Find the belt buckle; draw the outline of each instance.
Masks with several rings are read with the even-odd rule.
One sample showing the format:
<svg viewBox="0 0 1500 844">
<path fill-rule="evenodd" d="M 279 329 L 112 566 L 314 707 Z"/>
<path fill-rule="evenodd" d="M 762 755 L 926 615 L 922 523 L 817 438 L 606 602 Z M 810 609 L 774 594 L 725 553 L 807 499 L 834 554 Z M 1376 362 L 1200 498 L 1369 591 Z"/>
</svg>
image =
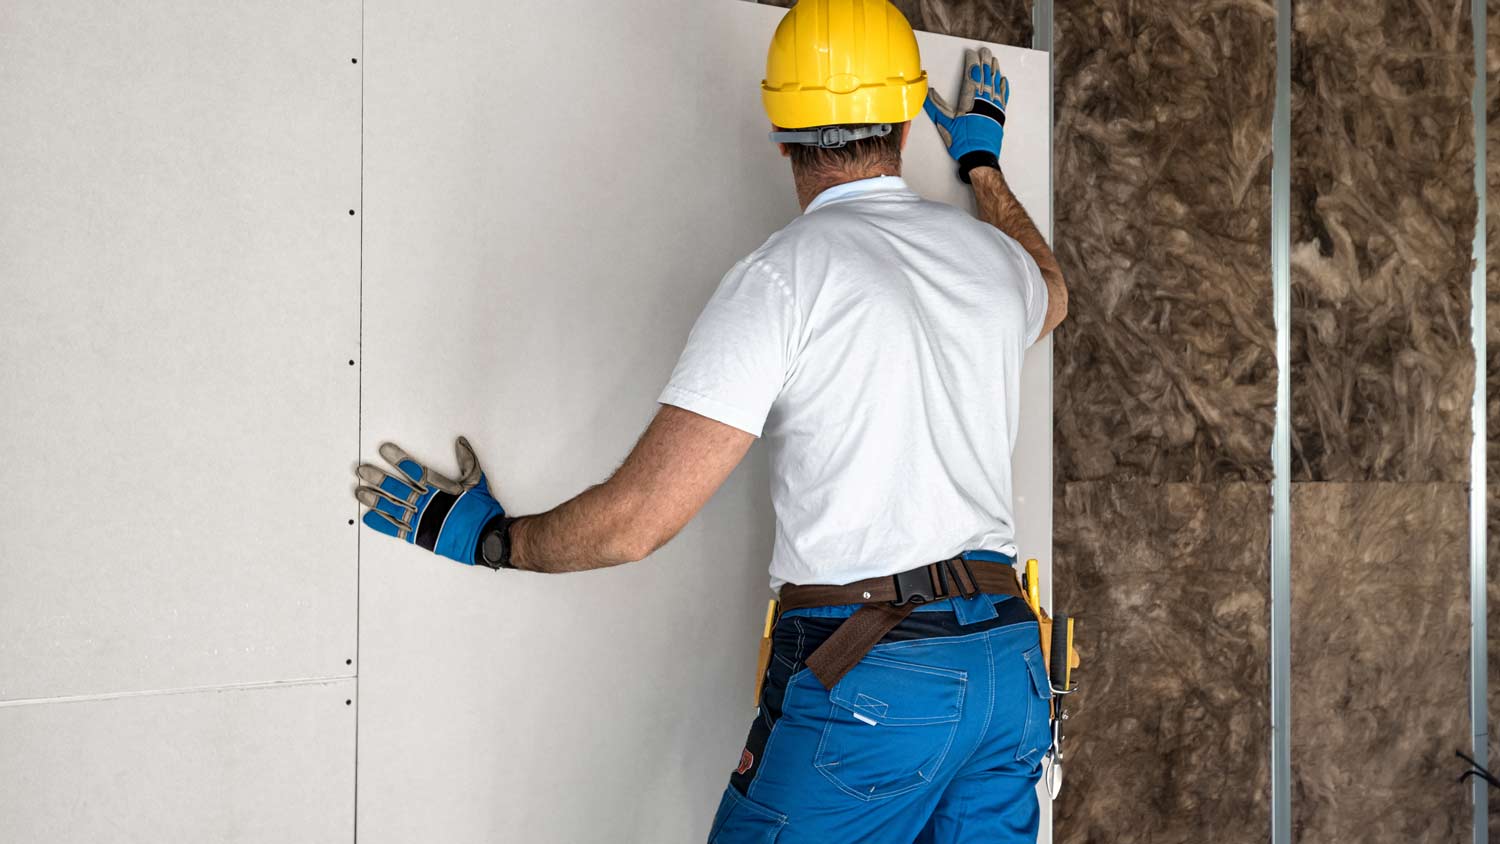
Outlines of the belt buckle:
<svg viewBox="0 0 1500 844">
<path fill-rule="evenodd" d="M 889 603 L 897 607 L 912 603 L 920 604 L 932 601 L 936 597 L 928 570 L 925 566 L 920 568 L 896 574 L 891 576 L 896 590 L 896 599 Z"/>
</svg>

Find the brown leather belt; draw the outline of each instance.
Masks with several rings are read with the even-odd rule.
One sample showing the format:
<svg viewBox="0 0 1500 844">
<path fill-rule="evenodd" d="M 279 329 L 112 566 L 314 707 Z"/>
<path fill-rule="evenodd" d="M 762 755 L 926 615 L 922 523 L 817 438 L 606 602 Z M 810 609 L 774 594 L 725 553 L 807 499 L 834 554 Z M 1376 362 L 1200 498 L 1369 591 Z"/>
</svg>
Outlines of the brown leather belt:
<svg viewBox="0 0 1500 844">
<path fill-rule="evenodd" d="M 831 636 L 806 659 L 806 664 L 821 683 L 830 690 L 890 631 L 911 614 L 920 604 L 952 597 L 969 597 L 981 593 L 1004 594 L 1025 599 L 1015 568 L 1008 564 L 957 557 L 898 574 L 868 579 L 845 585 L 783 585 L 780 594 L 781 610 L 788 610 L 846 604 L 864 605 L 838 627 Z"/>
</svg>

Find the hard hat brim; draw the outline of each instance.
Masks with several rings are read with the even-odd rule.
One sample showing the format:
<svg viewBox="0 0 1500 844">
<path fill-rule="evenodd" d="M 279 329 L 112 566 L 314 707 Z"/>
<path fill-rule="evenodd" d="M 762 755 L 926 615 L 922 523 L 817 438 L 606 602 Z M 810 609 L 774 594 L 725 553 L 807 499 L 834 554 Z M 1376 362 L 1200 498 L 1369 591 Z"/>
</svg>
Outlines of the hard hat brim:
<svg viewBox="0 0 1500 844">
<path fill-rule="evenodd" d="M 824 88 L 789 90 L 777 90 L 762 84 L 762 100 L 767 115 L 775 125 L 791 129 L 830 125 L 885 123 L 902 123 L 913 119 L 922 109 L 928 90 L 927 74 L 923 72 L 917 79 L 896 84 L 884 83 L 863 87 L 849 93 L 837 93 Z"/>
</svg>

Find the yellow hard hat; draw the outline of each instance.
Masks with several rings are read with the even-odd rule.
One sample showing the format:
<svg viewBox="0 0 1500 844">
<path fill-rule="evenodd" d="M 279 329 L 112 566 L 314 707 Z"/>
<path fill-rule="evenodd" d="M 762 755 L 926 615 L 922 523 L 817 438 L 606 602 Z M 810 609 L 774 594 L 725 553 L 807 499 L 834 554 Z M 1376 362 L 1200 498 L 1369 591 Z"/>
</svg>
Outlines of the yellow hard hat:
<svg viewBox="0 0 1500 844">
<path fill-rule="evenodd" d="M 896 124 L 912 119 L 922 108 L 928 87 L 914 32 L 902 13 L 887 0 L 800 0 L 786 14 L 777 29 L 768 52 L 766 77 L 762 84 L 762 98 L 767 115 L 775 126 L 792 129 L 845 124 Z"/>
</svg>

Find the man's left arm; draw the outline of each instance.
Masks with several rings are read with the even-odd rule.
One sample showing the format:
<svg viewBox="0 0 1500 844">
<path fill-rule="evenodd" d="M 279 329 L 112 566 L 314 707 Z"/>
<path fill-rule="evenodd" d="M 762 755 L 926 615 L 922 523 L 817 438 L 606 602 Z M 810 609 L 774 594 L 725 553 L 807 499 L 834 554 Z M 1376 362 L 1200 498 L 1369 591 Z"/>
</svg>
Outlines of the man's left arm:
<svg viewBox="0 0 1500 844">
<path fill-rule="evenodd" d="M 518 569 L 556 573 L 588 570 L 641 560 L 668 542 L 696 515 L 733 471 L 756 438 L 734 427 L 670 405 L 663 405 L 622 465 L 605 482 L 544 513 L 519 518 L 510 525 L 511 563 Z"/>
<path fill-rule="evenodd" d="M 754 435 L 676 406 L 664 404 L 629 456 L 610 479 L 546 513 L 511 519 L 492 493 L 474 450 L 463 436 L 454 443 L 460 474 L 453 480 L 417 461 L 392 442 L 379 447 L 390 469 L 364 463 L 357 468 L 356 498 L 368 508 L 361 521 L 372 529 L 466 565 L 518 568 L 544 572 L 585 571 L 643 559 L 670 539 L 690 521 L 734 469 L 755 439 Z"/>
</svg>

